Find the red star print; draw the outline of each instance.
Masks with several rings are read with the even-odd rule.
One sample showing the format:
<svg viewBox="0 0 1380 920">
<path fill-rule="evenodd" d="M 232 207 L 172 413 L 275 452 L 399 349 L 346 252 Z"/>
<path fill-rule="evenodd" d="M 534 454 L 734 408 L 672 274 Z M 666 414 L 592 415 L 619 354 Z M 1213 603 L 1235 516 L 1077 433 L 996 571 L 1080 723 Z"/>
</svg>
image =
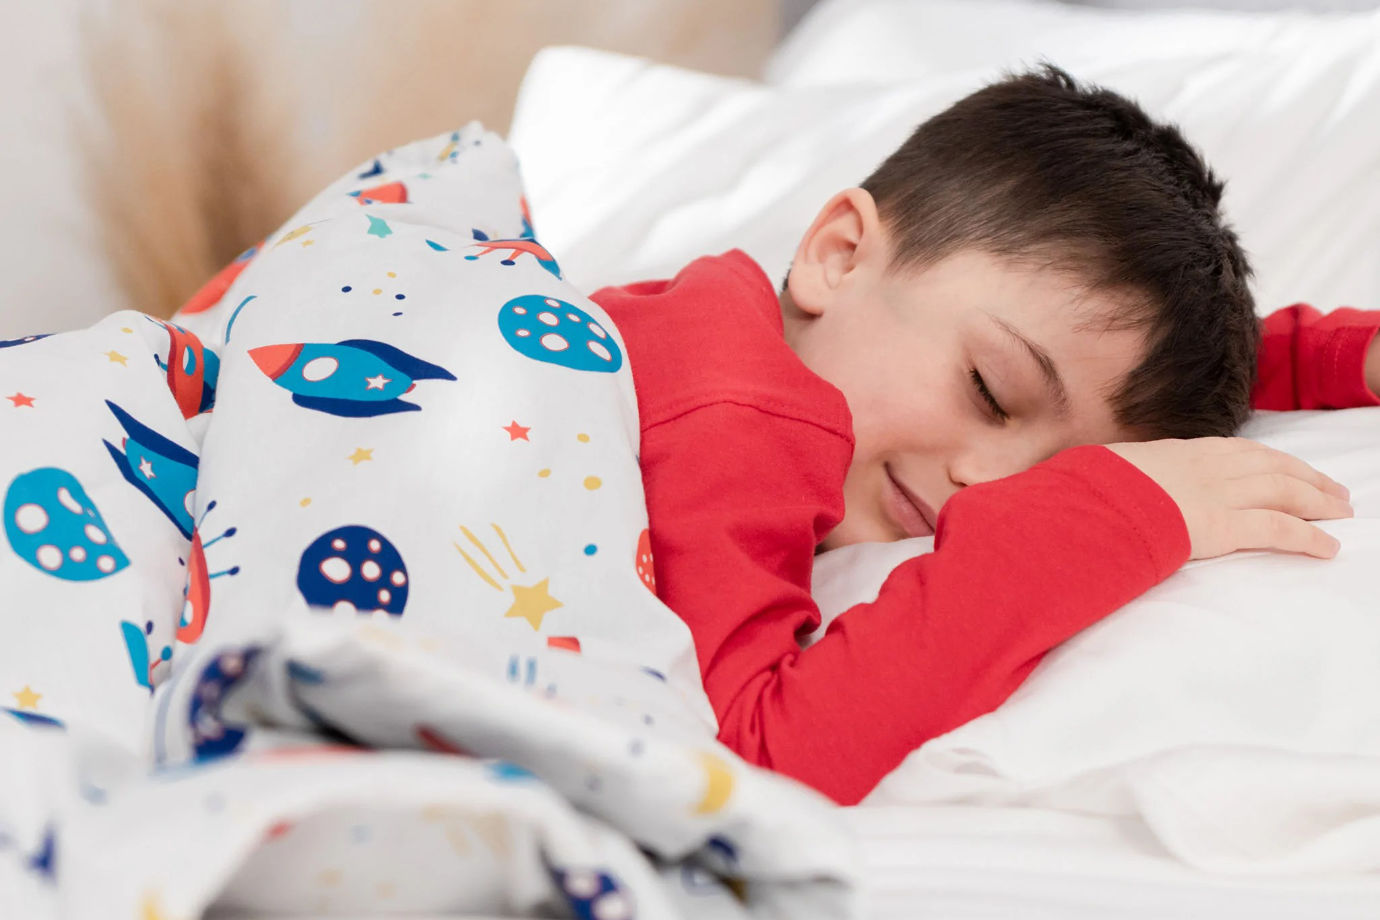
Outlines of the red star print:
<svg viewBox="0 0 1380 920">
<path fill-rule="evenodd" d="M 515 420 L 508 426 L 504 426 L 503 430 L 507 431 L 510 436 L 510 442 L 521 439 L 530 441 L 528 434 L 530 427 L 526 427 L 520 426 Z"/>
<path fill-rule="evenodd" d="M 33 407 L 34 397 L 28 396 L 18 391 L 15 395 L 4 397 L 11 401 L 15 407 L 27 406 L 28 407 Z"/>
</svg>

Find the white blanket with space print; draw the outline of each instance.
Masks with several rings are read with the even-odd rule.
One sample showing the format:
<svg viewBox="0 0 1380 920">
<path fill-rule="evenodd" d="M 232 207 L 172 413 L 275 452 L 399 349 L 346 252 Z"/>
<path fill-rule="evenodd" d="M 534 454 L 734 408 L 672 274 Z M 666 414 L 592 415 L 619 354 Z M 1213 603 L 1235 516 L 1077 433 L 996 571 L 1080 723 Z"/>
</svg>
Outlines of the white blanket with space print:
<svg viewBox="0 0 1380 920">
<path fill-rule="evenodd" d="M 685 625 L 656 598 L 638 463 L 638 426 L 631 372 L 618 332 L 598 307 L 563 281 L 557 260 L 535 240 L 512 153 L 498 137 L 473 126 L 386 153 L 344 176 L 228 269 L 169 324 L 126 312 L 80 332 L 0 343 L 0 475 L 4 496 L 0 743 L 9 756 L 0 790 L 0 890 L 19 900 L 4 916 L 195 917 L 212 908 L 274 912 L 549 912 L 580 917 L 849 916 L 855 911 L 849 840 L 825 799 L 791 781 L 748 766 L 719 744 Z"/>
</svg>

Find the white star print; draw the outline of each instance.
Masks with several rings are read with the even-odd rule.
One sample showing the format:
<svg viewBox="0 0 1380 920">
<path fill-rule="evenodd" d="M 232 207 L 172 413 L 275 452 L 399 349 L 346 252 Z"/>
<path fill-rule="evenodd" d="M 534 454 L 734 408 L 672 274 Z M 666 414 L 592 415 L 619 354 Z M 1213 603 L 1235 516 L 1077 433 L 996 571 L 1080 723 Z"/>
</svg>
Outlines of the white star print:
<svg viewBox="0 0 1380 920">
<path fill-rule="evenodd" d="M 146 457 L 142 457 L 139 466 L 140 472 L 148 479 L 156 478 L 153 469 L 152 464 Z"/>
<path fill-rule="evenodd" d="M 386 384 L 392 381 L 381 374 L 371 378 L 365 378 L 368 384 L 367 389 L 378 389 L 382 390 Z"/>
</svg>

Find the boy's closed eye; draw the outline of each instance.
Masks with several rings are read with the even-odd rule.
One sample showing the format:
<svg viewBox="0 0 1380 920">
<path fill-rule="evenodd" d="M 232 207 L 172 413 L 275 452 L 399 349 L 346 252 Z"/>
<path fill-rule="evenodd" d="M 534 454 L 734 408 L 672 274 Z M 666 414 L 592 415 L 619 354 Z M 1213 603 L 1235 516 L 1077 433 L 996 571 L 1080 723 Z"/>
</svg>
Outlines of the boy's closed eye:
<svg viewBox="0 0 1380 920">
<path fill-rule="evenodd" d="M 988 387 L 979 370 L 972 366 L 969 370 L 969 376 L 978 395 L 985 405 L 985 409 L 996 421 L 1004 423 L 1010 417 Z"/>
</svg>

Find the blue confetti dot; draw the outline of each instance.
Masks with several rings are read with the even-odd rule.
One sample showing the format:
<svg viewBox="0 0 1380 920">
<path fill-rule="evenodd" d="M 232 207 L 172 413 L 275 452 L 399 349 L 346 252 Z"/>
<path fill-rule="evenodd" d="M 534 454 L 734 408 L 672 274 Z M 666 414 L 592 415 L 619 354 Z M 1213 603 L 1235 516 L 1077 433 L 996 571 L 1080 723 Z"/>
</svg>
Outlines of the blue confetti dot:
<svg viewBox="0 0 1380 920">
<path fill-rule="evenodd" d="M 398 300 L 403 300 L 405 299 L 405 295 L 400 293 L 395 295 L 395 299 Z"/>
<path fill-rule="evenodd" d="M 391 315 L 395 317 L 399 316 L 402 316 L 403 314 L 400 310 L 399 312 L 395 312 Z"/>
<path fill-rule="evenodd" d="M 351 292 L 352 288 L 350 285 L 346 285 L 341 288 L 341 291 L 346 293 Z"/>
<path fill-rule="evenodd" d="M 594 556 L 597 552 L 597 546 L 593 544 L 589 544 L 584 547 L 584 553 L 588 556 Z"/>
</svg>

